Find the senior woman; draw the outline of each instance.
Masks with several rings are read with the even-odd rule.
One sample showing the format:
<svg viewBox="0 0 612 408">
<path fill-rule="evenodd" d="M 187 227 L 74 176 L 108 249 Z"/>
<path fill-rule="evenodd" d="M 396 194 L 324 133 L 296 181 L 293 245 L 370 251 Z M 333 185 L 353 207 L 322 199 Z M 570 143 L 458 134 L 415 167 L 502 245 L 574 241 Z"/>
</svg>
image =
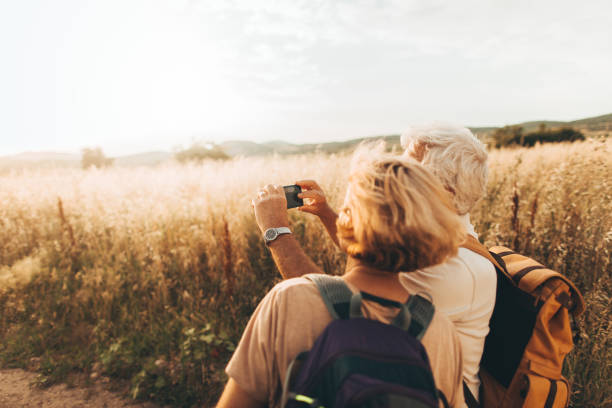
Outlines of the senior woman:
<svg viewBox="0 0 612 408">
<path fill-rule="evenodd" d="M 353 292 L 362 291 L 394 302 L 405 303 L 410 296 L 399 280 L 399 271 L 411 271 L 440 263 L 456 253 L 458 246 L 465 238 L 465 233 L 448 194 L 437 179 L 418 163 L 410 158 L 386 155 L 380 147 L 364 146 L 356 151 L 351 164 L 348 191 L 337 221 L 339 245 L 348 255 L 346 269 L 342 278 Z M 248 323 L 241 340 L 226 369 L 229 380 L 217 407 L 279 407 L 280 388 L 288 366 L 297 354 L 310 348 L 332 319 L 314 282 L 305 278 L 294 278 L 278 283 L 262 300 Z M 429 357 L 436 384 L 453 407 L 463 407 L 461 348 L 452 323 L 444 316 L 436 312 L 422 341 Z M 288 227 L 285 196 L 282 187 L 269 185 L 253 201 L 257 223 L 263 232 L 271 228 Z M 400 309 L 364 299 L 361 310 L 365 317 L 389 323 Z M 298 256 L 304 255 L 291 234 L 284 234 L 282 239 L 295 241 L 292 245 Z M 322 272 L 311 260 L 307 265 L 316 273 Z M 274 255 L 275 242 L 269 242 Z"/>
</svg>

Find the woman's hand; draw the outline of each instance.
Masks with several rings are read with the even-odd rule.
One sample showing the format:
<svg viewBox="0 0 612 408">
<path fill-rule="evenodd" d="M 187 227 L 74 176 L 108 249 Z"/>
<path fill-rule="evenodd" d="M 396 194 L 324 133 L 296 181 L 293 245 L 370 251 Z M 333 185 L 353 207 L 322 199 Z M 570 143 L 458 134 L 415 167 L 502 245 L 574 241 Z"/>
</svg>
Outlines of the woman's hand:
<svg viewBox="0 0 612 408">
<path fill-rule="evenodd" d="M 284 190 L 281 186 L 269 184 L 258 191 L 257 196 L 251 201 L 254 209 L 256 221 L 262 232 L 265 232 L 268 228 L 289 227 L 287 212 L 287 203 Z"/>
<path fill-rule="evenodd" d="M 302 188 L 302 193 L 298 194 L 298 197 L 304 199 L 304 205 L 298 208 L 301 211 L 313 214 L 320 218 L 324 218 L 329 215 L 331 208 L 327 201 L 324 193 L 320 186 L 313 180 L 302 180 L 295 183 Z"/>
<path fill-rule="evenodd" d="M 319 217 L 335 244 L 339 246 L 339 242 L 337 236 L 337 232 L 336 221 L 338 216 L 329 205 L 321 188 L 314 180 L 302 180 L 295 183 L 303 189 L 303 192 L 297 196 L 303 198 L 305 205 L 298 208 L 301 211 L 313 214 Z"/>
</svg>

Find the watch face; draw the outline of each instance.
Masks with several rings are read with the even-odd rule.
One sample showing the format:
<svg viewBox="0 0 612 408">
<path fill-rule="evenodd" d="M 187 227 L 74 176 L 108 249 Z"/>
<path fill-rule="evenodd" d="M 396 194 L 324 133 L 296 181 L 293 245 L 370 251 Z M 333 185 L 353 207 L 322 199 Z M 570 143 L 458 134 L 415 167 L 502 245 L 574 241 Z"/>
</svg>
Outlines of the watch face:
<svg viewBox="0 0 612 408">
<path fill-rule="evenodd" d="M 269 229 L 265 231 L 265 237 L 267 241 L 274 240 L 277 236 L 278 234 L 276 230 L 272 229 Z"/>
</svg>

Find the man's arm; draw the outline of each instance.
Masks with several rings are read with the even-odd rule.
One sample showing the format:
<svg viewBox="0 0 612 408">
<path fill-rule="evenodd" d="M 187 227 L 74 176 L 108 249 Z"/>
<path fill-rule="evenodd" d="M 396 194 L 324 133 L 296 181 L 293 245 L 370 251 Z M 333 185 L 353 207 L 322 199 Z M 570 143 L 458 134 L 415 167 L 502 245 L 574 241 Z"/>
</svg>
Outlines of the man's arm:
<svg viewBox="0 0 612 408">
<path fill-rule="evenodd" d="M 269 247 L 276 265 L 282 277 L 285 279 L 297 277 L 310 273 L 324 273 L 305 253 L 293 235 L 289 234 L 283 234 L 270 243 Z M 284 190 L 281 186 L 268 185 L 259 191 L 257 197 L 252 200 L 256 221 L 263 234 L 268 228 L 288 227 L 287 206 Z"/>
</svg>

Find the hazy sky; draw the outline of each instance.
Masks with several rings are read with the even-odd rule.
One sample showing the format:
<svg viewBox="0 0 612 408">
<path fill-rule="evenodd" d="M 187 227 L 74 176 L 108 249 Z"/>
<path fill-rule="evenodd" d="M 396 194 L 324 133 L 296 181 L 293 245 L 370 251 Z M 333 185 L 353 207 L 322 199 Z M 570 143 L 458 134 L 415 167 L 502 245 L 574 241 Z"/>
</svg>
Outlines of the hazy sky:
<svg viewBox="0 0 612 408">
<path fill-rule="evenodd" d="M 305 143 L 401 132 L 408 124 L 433 120 L 451 121 L 475 126 L 504 124 L 537 119 L 568 120 L 612 112 L 612 3 L 608 1 L 513 1 L 305 0 L 264 1 L 199 0 L 0 0 L 0 155 L 30 150 L 76 151 L 87 146 L 100 146 L 111 155 L 159 149 L 167 150 L 194 140 L 282 140 Z"/>
</svg>

